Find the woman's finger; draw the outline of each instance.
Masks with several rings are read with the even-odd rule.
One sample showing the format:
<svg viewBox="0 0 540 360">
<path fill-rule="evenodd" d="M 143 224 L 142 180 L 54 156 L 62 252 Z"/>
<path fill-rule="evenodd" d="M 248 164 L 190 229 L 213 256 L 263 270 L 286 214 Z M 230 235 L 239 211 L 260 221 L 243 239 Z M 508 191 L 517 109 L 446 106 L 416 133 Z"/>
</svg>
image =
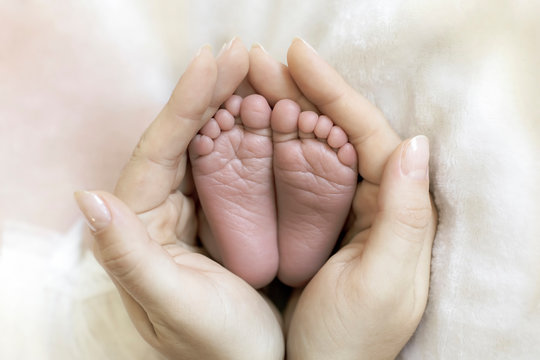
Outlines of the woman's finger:
<svg viewBox="0 0 540 360">
<path fill-rule="evenodd" d="M 226 45 L 216 60 L 207 45 L 202 48 L 180 79 L 170 99 L 156 119 L 144 133 L 129 162 L 123 170 L 114 193 L 137 213 L 148 211 L 162 203 L 172 191 L 178 187 L 183 178 L 187 161 L 185 153 L 190 141 L 200 129 L 214 114 L 219 107 L 234 91 L 245 77 L 249 67 L 249 59 L 247 51 L 241 41 L 236 38 Z"/>
<path fill-rule="evenodd" d="M 299 104 L 302 110 L 306 110 L 317 111 L 316 107 L 302 94 L 292 79 L 287 67 L 275 60 L 263 49 L 261 45 L 257 44 L 252 47 L 249 54 L 250 66 L 248 77 L 251 84 L 259 94 L 265 97 L 271 106 L 274 106 L 279 100 L 286 99 L 292 100 Z"/>
<path fill-rule="evenodd" d="M 170 255 L 156 242 L 150 239 L 145 226 L 134 212 L 125 204 L 121 200 L 110 194 L 102 191 L 96 192 L 80 191 L 75 194 L 76 201 L 87 220 L 95 238 L 94 248 L 95 256 L 108 273 L 120 286 L 143 306 L 166 306 L 163 302 L 168 298 L 167 294 L 170 288 L 175 288 L 172 283 L 174 275 L 179 274 L 179 268 Z"/>
<path fill-rule="evenodd" d="M 355 146 L 358 156 L 358 168 L 362 177 L 372 183 L 379 184 L 387 160 L 392 152 L 401 141 L 379 110 L 347 84 L 341 76 L 308 45 L 302 39 L 295 39 L 289 49 L 287 56 L 290 74 L 300 90 L 320 111 L 328 116 L 347 133 L 350 142 Z"/>
<path fill-rule="evenodd" d="M 413 290 L 418 291 L 417 296 L 419 310 L 418 314 L 422 313 L 427 297 L 430 269 L 430 255 L 436 227 L 436 212 L 431 202 L 429 190 L 429 144 L 426 136 L 418 136 L 404 142 L 391 156 L 385 169 L 380 188 L 377 214 L 362 256 L 363 268 L 370 267 L 375 282 L 384 293 L 393 294 Z"/>
<path fill-rule="evenodd" d="M 185 152 L 189 143 L 193 137 L 209 118 L 208 111 L 214 92 L 217 76 L 217 65 L 209 46 L 204 46 L 194 59 L 180 79 L 170 99 L 158 116 L 142 136 L 131 158 L 123 170 L 114 193 L 137 213 L 145 212 L 161 204 L 169 194 L 177 177 L 178 169 L 186 166 Z"/>
</svg>

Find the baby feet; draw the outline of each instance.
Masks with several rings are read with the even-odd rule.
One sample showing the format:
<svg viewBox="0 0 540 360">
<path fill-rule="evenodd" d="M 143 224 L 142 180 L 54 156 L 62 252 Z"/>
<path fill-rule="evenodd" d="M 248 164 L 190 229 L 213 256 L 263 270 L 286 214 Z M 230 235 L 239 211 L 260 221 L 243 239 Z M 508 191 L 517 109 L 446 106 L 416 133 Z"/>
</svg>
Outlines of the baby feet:
<svg viewBox="0 0 540 360">
<path fill-rule="evenodd" d="M 273 279 L 279 267 L 279 279 L 290 286 L 300 286 L 307 282 L 325 262 L 335 243 L 349 211 L 357 182 L 356 153 L 342 129 L 334 125 L 328 117 L 311 112 L 302 112 L 295 102 L 288 100 L 278 101 L 272 112 L 264 98 L 258 95 L 250 95 L 243 100 L 237 96 L 231 97 L 217 114 L 200 132 L 189 147 L 194 180 L 210 231 L 201 231 L 201 237 L 210 253 L 231 270 L 255 287 L 264 286 Z"/>
</svg>

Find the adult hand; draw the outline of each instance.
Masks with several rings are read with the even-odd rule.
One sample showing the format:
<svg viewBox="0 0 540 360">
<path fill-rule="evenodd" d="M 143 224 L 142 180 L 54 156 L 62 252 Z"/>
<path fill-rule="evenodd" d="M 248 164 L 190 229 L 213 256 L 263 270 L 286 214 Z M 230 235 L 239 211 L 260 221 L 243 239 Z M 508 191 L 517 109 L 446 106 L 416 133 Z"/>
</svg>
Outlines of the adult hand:
<svg viewBox="0 0 540 360">
<path fill-rule="evenodd" d="M 421 136 L 402 142 L 389 125 L 380 111 L 355 91 L 306 43 L 296 38 L 288 52 L 288 68 L 274 61 L 258 46 L 250 51 L 250 70 L 248 77 L 252 86 L 272 104 L 283 98 L 295 100 L 305 110 L 318 109 L 345 130 L 357 151 L 359 161 L 358 168 L 363 180 L 359 183 L 353 204 L 353 221 L 345 238 L 345 244 L 320 270 L 301 293 L 291 319 L 287 337 L 287 351 L 289 359 L 377 359 L 394 358 L 412 335 L 420 320 L 426 305 L 429 283 L 431 249 L 437 222 L 436 211 L 430 199 L 428 174 L 429 146 L 426 138 Z"/>
<path fill-rule="evenodd" d="M 203 47 L 180 79 L 168 103 L 142 137 L 129 162 L 123 171 L 115 189 L 115 196 L 105 192 L 80 192 L 75 195 L 79 205 L 87 218 L 95 236 L 95 255 L 117 287 L 134 324 L 144 339 L 166 356 L 176 359 L 274 359 L 283 357 L 284 347 L 282 330 L 275 311 L 267 301 L 245 282 L 209 258 L 194 251 L 197 223 L 193 201 L 189 196 L 189 186 L 182 186 L 186 176 L 186 149 L 191 139 L 233 92 L 244 78 L 248 70 L 248 53 L 239 40 L 232 40 L 215 60 L 209 47 Z"/>
</svg>

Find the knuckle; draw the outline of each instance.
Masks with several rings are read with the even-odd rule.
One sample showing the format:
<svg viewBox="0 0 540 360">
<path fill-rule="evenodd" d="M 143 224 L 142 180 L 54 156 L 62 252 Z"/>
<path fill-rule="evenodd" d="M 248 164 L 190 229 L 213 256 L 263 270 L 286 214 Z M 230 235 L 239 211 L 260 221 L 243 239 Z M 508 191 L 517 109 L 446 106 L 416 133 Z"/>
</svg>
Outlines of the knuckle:
<svg viewBox="0 0 540 360">
<path fill-rule="evenodd" d="M 135 157 L 142 157 L 146 152 L 148 147 L 147 142 L 148 144 L 148 133 L 146 130 L 141 136 L 133 152 L 132 156 Z"/>
<path fill-rule="evenodd" d="M 99 250 L 99 260 L 103 267 L 114 276 L 120 279 L 126 279 L 136 272 L 138 262 L 136 254 L 134 250 L 119 249 L 115 246 L 112 246 Z"/>
<path fill-rule="evenodd" d="M 130 161 L 135 163 L 146 162 L 150 165 L 155 165 L 162 168 L 169 169 L 173 170 L 177 168 L 183 159 L 183 156 L 179 156 L 169 157 L 162 155 L 163 152 L 159 145 L 153 144 L 150 140 L 148 134 L 144 133 L 141 137 L 132 154 Z"/>
<path fill-rule="evenodd" d="M 393 228 L 394 232 L 399 236 L 403 238 L 414 238 L 419 235 L 424 234 L 429 226 L 432 216 L 432 211 L 431 206 L 427 205 L 416 206 L 412 205 L 408 205 L 397 210 L 394 215 L 395 219 L 395 225 Z"/>
<path fill-rule="evenodd" d="M 167 114 L 173 119 L 180 123 L 193 123 L 198 124 L 205 113 L 208 109 L 209 104 L 205 102 L 198 104 L 194 101 L 188 101 L 180 96 L 184 95 L 185 98 L 185 94 L 178 94 L 174 91 L 172 96 L 171 96 L 166 104 Z M 190 107 L 186 107 L 186 103 L 190 103 Z"/>
</svg>

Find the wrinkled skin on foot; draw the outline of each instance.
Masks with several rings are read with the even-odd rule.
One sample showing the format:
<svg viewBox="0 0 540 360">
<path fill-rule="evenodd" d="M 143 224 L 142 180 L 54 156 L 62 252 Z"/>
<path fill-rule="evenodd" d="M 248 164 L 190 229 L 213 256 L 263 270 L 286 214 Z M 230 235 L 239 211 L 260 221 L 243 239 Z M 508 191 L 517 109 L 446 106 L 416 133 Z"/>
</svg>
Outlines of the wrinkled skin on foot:
<svg viewBox="0 0 540 360">
<path fill-rule="evenodd" d="M 236 95 L 230 98 L 225 105 L 201 130 L 190 144 L 191 163 L 194 180 L 210 232 L 201 232 L 201 237 L 206 248 L 229 269 L 256 287 L 268 284 L 277 274 L 286 285 L 297 286 L 305 284 L 325 262 L 334 246 L 349 211 L 357 181 L 356 154 L 344 131 L 325 116 L 319 116 L 313 112 L 300 112 L 300 107 L 291 100 L 280 101 L 272 111 L 263 96 L 252 94 L 243 99 Z"/>
<path fill-rule="evenodd" d="M 272 164 L 273 148 L 270 127 L 270 118 L 271 110 L 265 99 L 259 95 L 251 95 L 242 100 L 238 95 L 228 100 L 225 107 L 202 129 L 200 134 L 195 137 L 190 146 L 190 154 L 192 171 L 199 198 L 212 234 L 201 233 L 201 239 L 214 258 L 218 259 L 229 269 L 256 288 L 266 285 L 275 277 L 278 268 L 277 225 Z M 209 126 L 214 122 L 218 125 L 217 131 L 210 131 Z M 239 118 L 238 123 L 230 127 L 229 119 Z"/>
<path fill-rule="evenodd" d="M 357 182 L 356 155 L 354 148 L 348 141 L 347 135 L 326 116 L 320 116 L 310 111 L 301 112 L 299 105 L 291 100 L 280 100 L 274 107 L 272 114 L 272 123 L 274 146 L 274 160 L 273 164 L 277 198 L 279 257 L 279 277 L 282 282 L 293 287 L 305 285 L 325 262 L 335 244 L 349 212 Z"/>
</svg>

